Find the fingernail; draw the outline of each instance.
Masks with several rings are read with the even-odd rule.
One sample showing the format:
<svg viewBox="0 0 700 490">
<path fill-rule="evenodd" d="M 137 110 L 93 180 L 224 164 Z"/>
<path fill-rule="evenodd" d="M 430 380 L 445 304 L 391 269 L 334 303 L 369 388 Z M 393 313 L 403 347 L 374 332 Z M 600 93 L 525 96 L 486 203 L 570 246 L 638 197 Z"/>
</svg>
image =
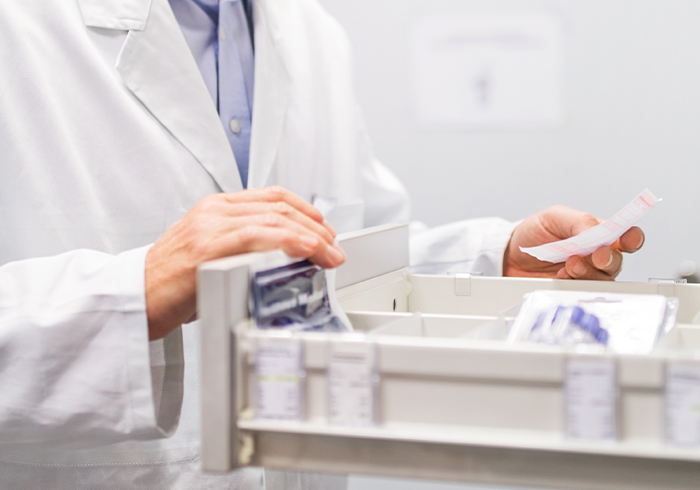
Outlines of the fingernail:
<svg viewBox="0 0 700 490">
<path fill-rule="evenodd" d="M 609 256 L 609 260 L 608 261 L 605 265 L 604 268 L 607 268 L 611 266 L 613 262 L 614 258 L 612 251 Z"/>
<path fill-rule="evenodd" d="M 310 249 L 316 247 L 318 244 L 318 239 L 314 237 L 310 236 L 302 235 L 300 239 L 301 242 L 304 247 Z"/>
<path fill-rule="evenodd" d="M 645 236 L 643 233 L 642 235 L 636 247 L 635 246 L 635 251 L 641 249 L 645 241 Z"/>
<path fill-rule="evenodd" d="M 330 246 L 329 248 L 328 246 L 328 252 L 332 260 L 337 263 L 340 263 L 344 261 L 346 257 L 345 253 L 338 247 L 334 246 Z"/>
<path fill-rule="evenodd" d="M 576 276 L 580 276 L 584 274 L 586 269 L 584 264 L 583 264 L 582 260 L 579 259 L 575 266 L 573 267 L 572 271 Z"/>
</svg>

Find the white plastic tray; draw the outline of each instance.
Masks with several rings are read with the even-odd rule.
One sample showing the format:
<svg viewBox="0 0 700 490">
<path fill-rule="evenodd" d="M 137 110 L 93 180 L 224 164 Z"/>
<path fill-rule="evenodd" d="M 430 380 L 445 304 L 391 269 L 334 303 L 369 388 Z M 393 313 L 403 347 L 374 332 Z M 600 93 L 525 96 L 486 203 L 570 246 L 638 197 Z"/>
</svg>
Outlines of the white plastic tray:
<svg viewBox="0 0 700 490">
<path fill-rule="evenodd" d="M 389 476 L 566 488 L 697 488 L 700 477 L 700 449 L 667 445 L 664 435 L 664 401 L 665 369 L 669 362 L 700 364 L 700 328 L 690 324 L 700 309 L 700 286 L 662 283 L 608 283 L 469 277 L 409 275 L 406 268 L 406 228 L 394 227 L 353 236 L 347 273 L 340 268 L 338 297 L 356 329 L 367 333 L 366 341 L 378 344 L 377 425 L 363 428 L 328 424 L 327 352 L 330 339 L 338 341 L 338 334 L 313 333 L 297 334 L 305 346 L 305 415 L 300 422 L 258 420 L 254 410 L 255 370 L 255 338 L 266 333 L 251 329 L 247 312 L 248 256 L 209 264 L 200 270 L 200 313 L 203 323 L 203 464 L 208 471 L 226 471 L 249 464 L 309 471 L 374 474 Z M 614 355 L 593 349 L 586 352 L 558 347 L 526 344 L 510 345 L 498 338 L 499 324 L 526 292 L 538 289 L 568 289 L 666 294 L 680 298 L 679 325 L 652 354 L 643 356 Z M 583 442 L 564 437 L 564 371 L 567 360 L 579 358 L 612 359 L 617 369 L 618 399 L 616 442 Z M 412 312 L 421 312 L 422 322 L 412 316 Z"/>
</svg>

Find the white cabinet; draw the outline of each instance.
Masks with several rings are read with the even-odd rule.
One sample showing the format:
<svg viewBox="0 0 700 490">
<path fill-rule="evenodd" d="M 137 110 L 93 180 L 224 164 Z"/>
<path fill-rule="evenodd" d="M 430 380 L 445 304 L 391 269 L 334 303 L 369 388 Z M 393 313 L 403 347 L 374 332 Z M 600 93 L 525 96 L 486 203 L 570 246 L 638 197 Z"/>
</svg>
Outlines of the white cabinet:
<svg viewBox="0 0 700 490">
<path fill-rule="evenodd" d="M 296 333 L 289 340 L 301 346 L 299 386 L 303 409 L 298 420 L 265 420 L 256 415 L 256 345 L 272 333 L 252 329 L 248 314 L 249 266 L 256 256 L 243 256 L 205 264 L 199 271 L 199 313 L 202 320 L 203 432 L 203 462 L 206 471 L 226 471 L 247 465 L 304 470 L 545 487 L 617 489 L 699 488 L 700 484 L 700 448 L 668 444 L 666 437 L 666 379 L 668 366 L 700 367 L 700 327 L 690 324 L 700 309 L 700 285 L 665 283 L 610 283 L 455 276 L 412 275 L 408 271 L 407 228 L 387 226 L 343 238 L 349 261 L 337 271 L 337 295 L 358 334 Z M 510 344 L 502 340 L 509 316 L 524 294 L 540 288 L 637 293 L 658 293 L 681 298 L 677 325 L 650 355 L 618 355 L 593 348 L 584 349 L 534 344 Z M 613 367 L 615 386 L 615 440 L 579 441 L 566 436 L 566 397 L 567 367 L 572 360 L 606 361 Z M 372 407 L 375 424 L 340 425 L 331 422 L 329 396 L 329 366 L 332 347 L 359 343 L 371 346 L 375 372 Z"/>
</svg>

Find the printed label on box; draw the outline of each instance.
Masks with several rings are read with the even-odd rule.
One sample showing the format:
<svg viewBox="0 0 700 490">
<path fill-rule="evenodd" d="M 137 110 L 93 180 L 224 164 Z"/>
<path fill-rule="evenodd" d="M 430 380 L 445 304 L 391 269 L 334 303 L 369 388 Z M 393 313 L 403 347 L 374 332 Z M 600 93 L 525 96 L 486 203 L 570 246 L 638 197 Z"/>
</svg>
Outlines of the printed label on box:
<svg viewBox="0 0 700 490">
<path fill-rule="evenodd" d="M 376 367 L 376 345 L 368 342 L 349 342 L 331 341 L 329 345 L 328 380 L 329 392 L 329 420 L 331 424 L 362 426 L 375 425 L 375 400 L 378 377 Z"/>
<path fill-rule="evenodd" d="M 700 446 L 700 366 L 687 365 L 674 363 L 669 363 L 666 368 L 666 387 L 665 392 L 666 414 L 666 439 L 669 444 L 685 446 Z"/>
<path fill-rule="evenodd" d="M 303 390 L 305 375 L 303 367 L 303 345 L 300 339 L 288 337 L 262 337 L 257 339 L 256 350 L 257 396 L 256 402 L 257 417 L 263 419 L 298 420 L 302 419 Z"/>
<path fill-rule="evenodd" d="M 566 434 L 567 438 L 592 441 L 614 441 L 616 436 L 617 387 L 615 361 L 607 360 L 571 359 L 567 362 L 566 369 L 565 401 L 566 405 Z"/>
</svg>

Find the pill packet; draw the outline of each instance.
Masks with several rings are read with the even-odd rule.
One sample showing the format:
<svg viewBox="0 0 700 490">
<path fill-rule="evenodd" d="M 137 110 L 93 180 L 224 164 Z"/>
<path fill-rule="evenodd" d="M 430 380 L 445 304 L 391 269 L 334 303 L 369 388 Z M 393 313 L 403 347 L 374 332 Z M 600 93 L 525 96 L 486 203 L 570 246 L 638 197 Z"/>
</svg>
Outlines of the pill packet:
<svg viewBox="0 0 700 490">
<path fill-rule="evenodd" d="M 539 314 L 528 336 L 528 341 L 558 345 L 595 344 L 607 345 L 609 340 L 609 332 L 604 328 L 600 326 L 600 319 L 595 315 L 587 312 L 580 306 L 564 306 L 558 305 Z"/>
<path fill-rule="evenodd" d="M 277 256 L 262 263 L 255 264 L 252 271 L 251 280 L 250 311 L 256 327 L 260 329 L 284 329 L 290 331 L 315 331 L 348 332 L 353 330 L 351 324 L 335 297 L 335 270 L 325 270 L 306 260 L 299 261 L 288 258 L 281 253 Z"/>
<path fill-rule="evenodd" d="M 507 336 L 509 343 L 532 342 L 560 345 L 597 344 L 605 346 L 613 352 L 629 354 L 647 354 L 653 349 L 661 334 L 670 330 L 675 323 L 679 303 L 678 299 L 654 294 L 629 294 L 574 291 L 561 291 L 539 290 L 525 295 Z"/>
</svg>

